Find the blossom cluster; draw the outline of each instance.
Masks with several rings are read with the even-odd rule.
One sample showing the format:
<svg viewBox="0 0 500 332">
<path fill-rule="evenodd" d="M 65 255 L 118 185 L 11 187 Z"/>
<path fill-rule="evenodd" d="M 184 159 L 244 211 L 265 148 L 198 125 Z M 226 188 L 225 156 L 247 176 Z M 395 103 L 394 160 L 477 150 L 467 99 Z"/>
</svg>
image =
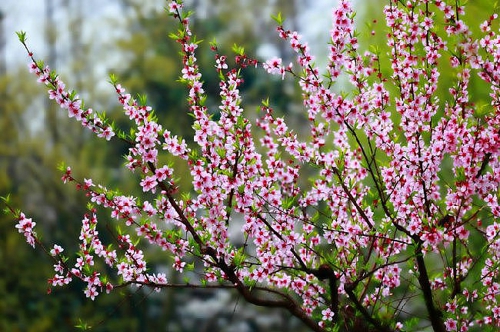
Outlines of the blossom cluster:
<svg viewBox="0 0 500 332">
<path fill-rule="evenodd" d="M 100 292 L 104 290 L 109 293 L 115 287 L 108 279 L 97 270 L 96 258 L 100 259 L 110 268 L 114 269 L 124 284 L 153 285 L 158 292 L 161 286 L 167 284 L 167 279 L 164 273 L 147 273 L 147 263 L 145 259 L 143 250 L 137 247 L 129 234 L 117 235 L 116 240 L 119 250 L 113 249 L 109 246 L 105 247 L 100 238 L 97 228 L 98 220 L 96 210 L 92 209 L 89 213 L 85 214 L 81 222 L 82 225 L 79 238 L 80 242 L 78 256 L 73 267 L 68 266 L 62 254 L 64 250 L 61 246 L 55 245 L 49 252 L 56 260 L 54 267 L 56 273 L 48 282 L 53 286 L 60 286 L 70 283 L 74 277 L 86 283 L 85 295 L 93 300 Z M 64 182 L 76 182 L 79 189 L 85 191 L 91 202 L 111 210 L 110 218 L 123 220 L 127 226 L 136 225 L 136 235 L 149 239 L 152 244 L 156 241 L 158 245 L 163 246 L 166 251 L 172 249 L 161 236 L 161 232 L 154 223 L 139 224 L 138 219 L 142 212 L 148 212 L 150 216 L 156 213 L 149 202 L 144 202 L 142 207 L 138 207 L 135 203 L 135 198 L 115 195 L 110 200 L 108 189 L 100 185 L 95 185 L 91 179 L 85 179 L 81 184 L 73 177 L 71 168 L 67 167 L 63 178 Z"/>
<path fill-rule="evenodd" d="M 67 92 L 64 82 L 55 73 L 51 72 L 50 68 L 36 61 L 33 57 L 32 53 L 28 51 L 32 61 L 29 65 L 30 72 L 34 73 L 38 77 L 38 81 L 48 87 L 49 98 L 54 100 L 62 109 L 66 109 L 70 118 L 74 118 L 78 121 L 85 127 L 93 131 L 99 137 L 104 138 L 109 141 L 115 134 L 113 128 L 105 123 L 103 121 L 91 108 L 82 109 L 83 105 L 82 101 L 73 91 Z"/>
<path fill-rule="evenodd" d="M 18 222 L 15 227 L 18 229 L 19 233 L 22 233 L 26 239 L 27 243 L 31 245 L 34 249 L 35 248 L 36 238 L 36 232 L 33 230 L 36 225 L 36 222 L 32 222 L 32 218 L 27 218 L 24 213 L 20 212 L 18 219 Z"/>
</svg>

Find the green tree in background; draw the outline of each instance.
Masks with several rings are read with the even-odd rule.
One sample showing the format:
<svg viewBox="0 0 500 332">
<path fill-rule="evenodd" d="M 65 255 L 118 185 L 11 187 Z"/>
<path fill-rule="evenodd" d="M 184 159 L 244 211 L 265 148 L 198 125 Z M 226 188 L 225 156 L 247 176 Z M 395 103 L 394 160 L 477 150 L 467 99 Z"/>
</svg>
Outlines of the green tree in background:
<svg viewBox="0 0 500 332">
<path fill-rule="evenodd" d="M 63 160 L 76 164 L 103 179 L 112 179 L 112 175 L 106 170 L 113 167 L 109 160 L 121 158 L 119 154 L 115 154 L 114 158 L 108 159 L 114 153 L 98 141 L 89 145 L 80 127 L 74 125 L 62 117 L 57 124 L 65 129 L 64 139 L 79 143 L 67 145 L 60 142 L 51 141 L 51 135 L 41 128 L 35 128 L 44 122 L 40 115 L 39 100 L 36 96 L 44 97 L 45 93 L 27 79 L 24 69 L 11 76 L 7 75 L 0 79 L 1 89 L 7 93 L 0 101 L 1 116 L 0 121 L 0 136 L 2 140 L 0 155 L 0 191 L 3 196 L 10 195 L 12 201 L 25 206 L 40 219 L 45 240 L 63 242 L 67 235 L 78 237 L 79 225 L 72 221 L 80 219 L 84 212 L 85 199 L 84 195 L 60 186 L 60 174 L 57 170 L 57 164 Z M 94 322 L 105 319 L 108 327 L 115 326 L 118 330 L 133 331 L 139 324 L 140 317 L 127 315 L 134 303 L 142 300 L 143 294 L 130 295 L 129 301 L 122 301 L 118 295 L 95 303 L 87 303 L 81 295 L 81 288 L 77 285 L 64 292 L 57 291 L 54 295 L 48 297 L 46 280 L 51 276 L 50 260 L 42 253 L 20 245 L 20 239 L 9 231 L 11 224 L 4 214 L 0 218 L 0 298 L 0 331 L 67 331 L 73 329 L 79 318 Z M 33 107 L 27 107 L 26 100 L 33 100 Z M 95 315 L 98 312 L 107 312 L 110 316 Z M 67 246 L 77 249 L 74 244 L 67 242 Z M 23 273 L 27 269 L 33 269 L 29 274 Z M 29 118 L 39 120 L 29 122 Z"/>
<path fill-rule="evenodd" d="M 45 106 L 46 92 L 28 79 L 24 66 L 19 69 L 11 68 L 0 77 L 0 140 L 0 196 L 10 195 L 12 201 L 25 206 L 41 221 L 42 231 L 46 240 L 63 242 L 67 235 L 78 236 L 80 226 L 72 221 L 80 219 L 84 212 L 85 195 L 59 186 L 61 178 L 56 166 L 63 160 L 78 165 L 103 180 L 126 183 L 127 179 L 115 171 L 120 165 L 121 153 L 99 142 L 89 143 L 89 135 L 65 117 L 57 116 L 51 118 Z M 94 303 L 84 302 L 79 285 L 69 288 L 67 292 L 58 292 L 48 297 L 46 280 L 51 276 L 50 262 L 45 255 L 30 248 L 19 246 L 19 238 L 10 232 L 10 222 L 3 213 L 0 217 L 0 299 L 0 331 L 71 331 L 80 318 L 95 323 L 106 319 L 106 326 L 117 330 L 134 331 L 138 329 L 142 317 L 128 314 L 134 305 L 143 301 L 144 294 L 133 294 L 124 289 L 127 301 L 123 301 L 119 295 Z M 92 85 L 85 84 L 83 78 L 80 89 L 92 91 Z M 76 69 L 72 72 L 85 72 L 84 68 Z M 29 274 L 23 273 L 28 268 L 33 269 Z M 74 244 L 66 243 L 69 247 L 77 248 Z M 79 57 L 75 56 L 75 64 L 79 63 Z M 99 312 L 106 314 L 95 315 Z"/>
</svg>

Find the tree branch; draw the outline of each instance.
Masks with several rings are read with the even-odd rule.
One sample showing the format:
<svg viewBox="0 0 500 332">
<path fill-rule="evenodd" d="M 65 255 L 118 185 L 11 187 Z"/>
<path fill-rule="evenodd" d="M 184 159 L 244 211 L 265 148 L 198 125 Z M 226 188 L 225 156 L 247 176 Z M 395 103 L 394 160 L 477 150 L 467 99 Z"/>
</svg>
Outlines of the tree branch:
<svg viewBox="0 0 500 332">
<path fill-rule="evenodd" d="M 415 251 L 416 255 L 416 260 L 418 272 L 418 279 L 422 292 L 427 310 L 434 332 L 445 332 L 446 330 L 442 319 L 442 315 L 441 311 L 436 308 L 434 304 L 433 297 L 425 262 L 423 256 L 422 247 L 421 249 L 422 242 L 419 240 Z"/>
<path fill-rule="evenodd" d="M 352 284 L 346 284 L 344 288 L 349 298 L 355 306 L 356 308 L 369 323 L 376 328 L 376 331 L 381 332 L 392 332 L 392 330 L 387 327 L 383 326 L 379 321 L 372 317 L 372 316 L 357 298 L 353 291 L 354 289 L 354 285 Z"/>
</svg>

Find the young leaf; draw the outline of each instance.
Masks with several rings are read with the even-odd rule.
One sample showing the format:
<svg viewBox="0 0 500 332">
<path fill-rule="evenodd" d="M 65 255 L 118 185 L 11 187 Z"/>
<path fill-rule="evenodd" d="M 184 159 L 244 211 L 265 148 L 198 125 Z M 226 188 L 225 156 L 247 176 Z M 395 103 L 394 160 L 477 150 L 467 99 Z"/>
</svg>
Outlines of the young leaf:
<svg viewBox="0 0 500 332">
<path fill-rule="evenodd" d="M 282 26 L 285 20 L 284 16 L 283 18 L 281 11 L 280 13 L 279 11 L 277 15 L 272 15 L 271 18 L 280 26 Z"/>
</svg>

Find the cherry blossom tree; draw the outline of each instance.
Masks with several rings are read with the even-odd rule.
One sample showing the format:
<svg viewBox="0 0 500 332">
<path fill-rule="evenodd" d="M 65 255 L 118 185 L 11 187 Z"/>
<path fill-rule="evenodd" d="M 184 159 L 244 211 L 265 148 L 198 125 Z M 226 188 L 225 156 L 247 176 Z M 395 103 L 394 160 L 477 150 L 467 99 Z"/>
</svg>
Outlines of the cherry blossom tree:
<svg viewBox="0 0 500 332">
<path fill-rule="evenodd" d="M 55 274 L 49 281 L 52 286 L 62 286 L 78 280 L 86 284 L 85 295 L 90 299 L 123 286 L 149 287 L 158 290 L 171 287 L 231 288 L 252 305 L 285 309 L 314 331 L 409 331 L 429 327 L 434 331 L 465 331 L 478 327 L 491 330 L 500 327 L 500 288 L 498 263 L 500 259 L 500 210 L 498 193 L 500 180 L 500 45 L 496 13 L 482 23 L 476 36 L 466 23 L 466 8 L 458 1 L 428 0 L 388 0 L 385 9 L 389 54 L 360 50 L 351 1 L 343 0 L 334 8 L 326 69 L 317 68 L 306 43 L 297 32 L 285 29 L 281 15 L 276 16 L 278 36 L 288 42 L 297 60 L 287 65 L 278 57 L 260 63 L 236 46 L 234 61 L 211 45 L 215 57 L 214 66 L 220 78 L 220 104 L 217 110 L 208 109 L 201 70 L 197 64 L 196 53 L 200 43 L 190 28 L 190 12 L 185 10 L 182 1 L 171 0 L 166 7 L 170 15 L 179 22 L 179 30 L 170 36 L 180 43 L 183 67 L 179 80 L 186 86 L 195 144 L 191 146 L 157 122 L 154 111 L 140 98 L 134 98 L 111 76 L 118 100 L 135 128 L 129 132 L 122 131 L 103 115 L 85 107 L 78 95 L 65 87 L 59 76 L 34 58 L 21 31 L 19 36 L 31 59 L 30 69 L 49 90 L 49 96 L 71 117 L 103 139 L 125 141 L 129 146 L 125 167 L 139 175 L 144 197 L 127 196 L 88 179 L 75 178 L 70 167 L 63 166 L 63 182 L 74 184 L 89 197 L 88 213 L 82 217 L 79 252 L 67 254 L 61 246 L 43 244 L 35 230 L 35 222 L 6 203 L 18 221 L 16 227 L 32 247 L 39 246 L 54 259 Z M 263 101 L 256 119 L 242 107 L 240 92 L 244 71 L 256 66 L 282 78 L 291 77 L 300 86 L 308 129 L 307 135 L 287 125 L 287 119 L 279 116 L 268 99 Z M 181 284 L 171 284 L 165 275 L 149 268 L 145 247 L 160 247 L 180 274 L 196 268 L 201 274 Z M 488 83 L 490 99 L 479 105 L 469 93 L 474 79 Z M 97 229 L 102 210 L 107 210 L 114 221 L 108 225 L 114 241 L 105 244 Z M 164 153 L 185 161 L 186 168 L 175 169 L 162 161 Z M 443 82 L 438 78 L 443 63 L 453 72 L 453 80 Z M 193 188 L 183 188 L 176 184 L 180 177 L 190 177 Z M 345 76 L 351 85 L 340 92 L 335 82 Z M 439 84 L 450 88 L 447 97 L 435 94 Z M 380 68 L 386 59 L 390 62 L 391 74 L 385 76 Z M 238 239 L 228 229 L 240 227 Z"/>
</svg>

